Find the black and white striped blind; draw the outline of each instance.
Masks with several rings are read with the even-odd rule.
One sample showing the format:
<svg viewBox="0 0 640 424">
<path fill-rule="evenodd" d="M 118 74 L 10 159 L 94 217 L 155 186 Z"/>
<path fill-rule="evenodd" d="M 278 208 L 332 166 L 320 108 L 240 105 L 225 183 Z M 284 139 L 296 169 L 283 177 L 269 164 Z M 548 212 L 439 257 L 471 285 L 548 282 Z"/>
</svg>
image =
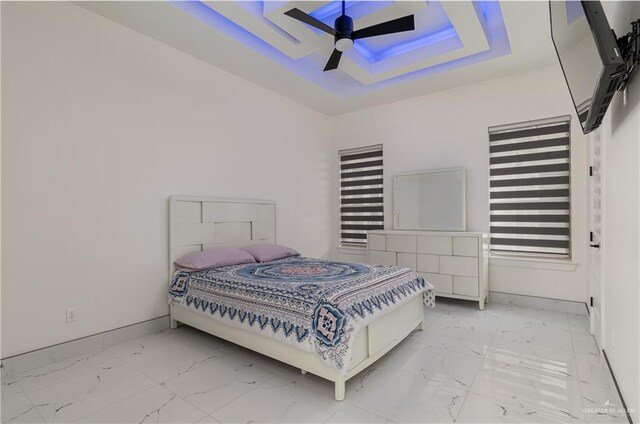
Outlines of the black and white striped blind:
<svg viewBox="0 0 640 424">
<path fill-rule="evenodd" d="M 554 118 L 489 128 L 490 160 L 490 236 L 491 252 L 505 254 L 566 258 L 570 256 L 570 116 Z"/>
<path fill-rule="evenodd" d="M 340 162 L 340 204 L 341 228 L 340 245 L 345 246 L 366 246 L 367 230 L 383 229 L 384 225 L 383 204 L 383 153 L 382 144 L 355 149 L 339 150 Z"/>
</svg>

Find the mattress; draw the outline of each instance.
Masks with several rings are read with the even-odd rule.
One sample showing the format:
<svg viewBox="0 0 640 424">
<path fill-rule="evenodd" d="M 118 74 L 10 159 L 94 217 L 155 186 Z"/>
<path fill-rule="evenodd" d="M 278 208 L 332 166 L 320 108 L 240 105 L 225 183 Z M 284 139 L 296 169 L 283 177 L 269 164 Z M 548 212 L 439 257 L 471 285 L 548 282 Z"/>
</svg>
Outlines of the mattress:
<svg viewBox="0 0 640 424">
<path fill-rule="evenodd" d="M 344 374 L 348 369 L 355 336 L 358 330 L 381 315 L 391 311 L 414 297 L 423 295 L 427 304 L 433 308 L 435 296 L 434 288 L 414 271 L 407 268 L 332 261 L 301 257 L 294 257 L 270 262 L 245 264 L 194 272 L 177 271 L 172 277 L 169 287 L 169 303 L 194 309 L 226 324 L 239 327 L 283 342 L 317 355 L 327 364 Z"/>
</svg>

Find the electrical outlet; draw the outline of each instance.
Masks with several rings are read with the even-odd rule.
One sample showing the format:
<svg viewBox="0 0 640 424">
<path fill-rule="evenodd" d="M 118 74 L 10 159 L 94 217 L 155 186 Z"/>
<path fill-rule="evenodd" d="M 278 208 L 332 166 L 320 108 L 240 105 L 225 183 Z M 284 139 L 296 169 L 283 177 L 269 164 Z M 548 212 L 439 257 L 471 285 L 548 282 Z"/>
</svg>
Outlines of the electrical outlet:
<svg viewBox="0 0 640 424">
<path fill-rule="evenodd" d="M 66 309 L 66 321 L 67 323 L 77 321 L 78 317 L 78 308 L 76 307 L 71 307 Z"/>
</svg>

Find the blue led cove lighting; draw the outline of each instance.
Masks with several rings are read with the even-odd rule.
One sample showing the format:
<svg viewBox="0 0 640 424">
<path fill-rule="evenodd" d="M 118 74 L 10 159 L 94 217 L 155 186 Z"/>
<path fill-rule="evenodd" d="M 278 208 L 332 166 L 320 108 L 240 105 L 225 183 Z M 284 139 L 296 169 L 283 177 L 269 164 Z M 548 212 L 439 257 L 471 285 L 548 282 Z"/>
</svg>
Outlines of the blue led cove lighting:
<svg viewBox="0 0 640 424">
<path fill-rule="evenodd" d="M 447 26 L 436 31 L 428 33 L 424 33 L 415 38 L 403 41 L 385 49 L 376 50 L 369 47 L 366 40 L 360 40 L 354 44 L 354 49 L 371 64 L 424 47 L 437 43 L 450 38 L 457 38 L 458 34 L 450 21 L 447 20 Z M 395 1 L 370 1 L 355 0 L 345 2 L 345 12 L 355 20 L 373 13 L 393 5 Z M 313 17 L 325 23 L 332 27 L 335 19 L 342 14 L 341 1 L 333 1 L 309 13 Z M 321 31 L 312 28 L 313 32 L 321 33 Z"/>
<path fill-rule="evenodd" d="M 329 18 L 333 17 L 333 19 L 342 12 L 342 8 L 341 1 L 333 1 L 315 10 L 309 14 L 313 17 L 321 21 L 325 21 Z M 345 10 L 348 11 L 353 6 L 359 3 L 362 3 L 362 0 L 354 0 L 350 1 L 345 1 Z"/>
<path fill-rule="evenodd" d="M 398 84 L 497 57 L 511 53 L 509 42 L 500 7 L 499 1 L 473 1 L 480 22 L 485 32 L 489 46 L 487 50 L 411 72 L 382 81 L 366 85 L 360 83 L 355 80 L 351 83 L 347 84 L 345 79 L 332 77 L 334 71 L 325 73 L 318 66 L 318 54 L 313 54 L 294 60 L 257 36 L 232 21 L 200 1 L 170 1 L 175 7 L 195 17 L 214 29 L 239 42 L 282 66 L 301 77 L 341 97 L 365 94 L 370 91 Z M 454 39 L 459 40 L 459 36 L 450 21 L 444 28 L 440 27 L 437 31 L 422 34 L 409 40 L 405 39 L 393 45 L 376 50 L 360 40 L 355 43 L 353 51 L 347 53 L 359 55 L 369 63 L 374 64 L 431 45 Z M 352 9 L 348 12 L 354 19 L 394 3 L 389 1 L 372 1 L 354 0 L 346 3 L 346 9 Z M 311 15 L 332 26 L 334 17 L 341 13 L 341 2 L 335 1 L 314 10 Z M 262 9 L 263 2 L 242 2 L 253 3 L 251 10 Z M 331 37 L 327 35 L 328 43 L 332 43 Z M 429 7 L 437 1 L 432 0 Z M 268 25 L 274 25 L 269 20 Z"/>
</svg>

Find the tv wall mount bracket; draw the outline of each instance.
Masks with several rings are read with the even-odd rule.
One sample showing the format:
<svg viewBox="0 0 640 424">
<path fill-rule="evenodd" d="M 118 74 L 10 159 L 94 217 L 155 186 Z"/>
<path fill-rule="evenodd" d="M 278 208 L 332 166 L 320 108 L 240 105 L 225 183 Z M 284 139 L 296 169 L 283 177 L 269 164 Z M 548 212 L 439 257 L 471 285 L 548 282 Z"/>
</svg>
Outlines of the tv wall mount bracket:
<svg viewBox="0 0 640 424">
<path fill-rule="evenodd" d="M 619 38 L 613 31 L 614 36 L 616 39 L 621 56 L 625 63 L 622 77 L 618 86 L 618 91 L 622 91 L 627 85 L 632 75 L 640 63 L 640 18 L 638 20 L 631 22 L 632 30 L 625 35 Z"/>
</svg>

